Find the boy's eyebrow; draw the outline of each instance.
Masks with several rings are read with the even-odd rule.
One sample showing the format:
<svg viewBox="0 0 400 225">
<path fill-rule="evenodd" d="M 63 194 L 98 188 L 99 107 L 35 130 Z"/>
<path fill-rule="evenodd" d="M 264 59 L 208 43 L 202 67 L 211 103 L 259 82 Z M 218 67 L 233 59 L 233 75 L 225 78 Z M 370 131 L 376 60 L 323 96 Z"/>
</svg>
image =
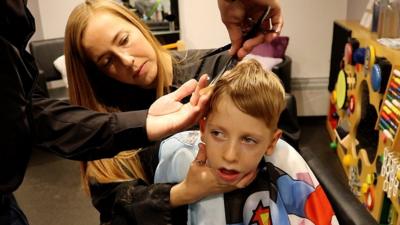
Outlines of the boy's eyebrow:
<svg viewBox="0 0 400 225">
<path fill-rule="evenodd" d="M 243 135 L 241 136 L 253 136 L 260 139 L 266 137 L 266 135 L 265 134 L 250 132 L 252 131 L 243 131 L 242 133 Z M 227 129 L 220 125 L 216 125 L 212 123 L 209 123 L 207 124 L 213 128 L 217 128 L 220 129 L 224 131 L 228 130 L 229 132 L 229 129 Z"/>
</svg>

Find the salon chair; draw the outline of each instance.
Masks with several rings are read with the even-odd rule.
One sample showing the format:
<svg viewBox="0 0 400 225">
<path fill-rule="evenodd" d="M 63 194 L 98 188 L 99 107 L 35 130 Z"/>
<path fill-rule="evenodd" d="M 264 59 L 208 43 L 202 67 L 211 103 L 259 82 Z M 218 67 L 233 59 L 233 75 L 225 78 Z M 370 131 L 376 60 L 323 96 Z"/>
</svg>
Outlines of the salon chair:
<svg viewBox="0 0 400 225">
<path fill-rule="evenodd" d="M 272 67 L 272 72 L 274 72 L 281 80 L 286 92 L 289 93 L 291 93 L 291 68 L 292 60 L 289 56 L 285 55 L 282 62 Z"/>
<path fill-rule="evenodd" d="M 37 67 L 39 71 L 38 83 L 49 97 L 49 92 L 47 86 L 47 82 L 54 81 L 62 79 L 62 77 L 59 71 L 58 72 L 52 63 L 60 56 L 64 54 L 64 38 L 56 38 L 54 39 L 48 39 L 44 40 L 32 41 L 29 44 L 29 48 L 31 53 L 35 60 Z"/>
</svg>

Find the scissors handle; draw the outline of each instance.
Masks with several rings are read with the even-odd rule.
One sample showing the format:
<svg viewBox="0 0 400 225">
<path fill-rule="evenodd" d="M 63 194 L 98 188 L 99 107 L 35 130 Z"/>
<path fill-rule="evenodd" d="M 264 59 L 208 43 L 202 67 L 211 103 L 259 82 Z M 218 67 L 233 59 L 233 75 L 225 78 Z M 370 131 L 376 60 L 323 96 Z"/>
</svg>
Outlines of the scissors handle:
<svg viewBox="0 0 400 225">
<path fill-rule="evenodd" d="M 263 21 L 266 19 L 269 13 L 271 7 L 267 6 L 269 7 L 264 11 L 263 16 L 260 17 L 257 22 L 251 29 L 251 30 L 244 35 L 243 40 L 245 41 L 252 38 L 256 36 L 259 31 L 262 30 L 261 26 Z M 232 44 L 230 43 L 226 45 L 216 49 L 205 55 L 200 58 L 203 59 L 213 55 L 215 55 L 224 51 L 226 51 L 230 49 Z M 271 29 L 269 30 L 263 32 L 275 32 L 275 30 Z"/>
</svg>

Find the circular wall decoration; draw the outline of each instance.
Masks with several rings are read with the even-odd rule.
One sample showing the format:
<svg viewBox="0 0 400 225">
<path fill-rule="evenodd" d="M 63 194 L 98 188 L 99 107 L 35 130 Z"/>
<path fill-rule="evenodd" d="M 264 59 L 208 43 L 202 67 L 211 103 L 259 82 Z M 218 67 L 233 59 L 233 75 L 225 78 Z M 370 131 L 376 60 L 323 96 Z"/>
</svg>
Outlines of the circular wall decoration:
<svg viewBox="0 0 400 225">
<path fill-rule="evenodd" d="M 373 90 L 376 92 L 380 91 L 382 78 L 381 68 L 379 64 L 374 64 L 372 68 L 371 75 L 371 81 Z"/>
<path fill-rule="evenodd" d="M 364 64 L 365 60 L 366 50 L 366 48 L 360 48 L 356 49 L 353 53 L 353 58 L 352 60 L 354 64 Z"/>
<path fill-rule="evenodd" d="M 349 104 L 349 109 L 351 113 L 353 113 L 355 108 L 355 98 L 352 94 L 350 97 Z"/>
<path fill-rule="evenodd" d="M 365 195 L 365 203 L 367 207 L 370 211 L 373 209 L 374 205 L 374 199 L 375 197 L 374 190 L 373 186 L 370 186 L 366 194 Z"/>
<path fill-rule="evenodd" d="M 344 51 L 344 63 L 346 64 L 350 64 L 352 63 L 352 59 L 353 49 L 351 43 L 346 43 Z"/>
<path fill-rule="evenodd" d="M 375 48 L 371 45 L 366 48 L 365 57 L 364 68 L 366 71 L 365 70 L 365 75 L 367 74 L 368 70 L 372 68 L 372 67 L 375 62 Z"/>
<path fill-rule="evenodd" d="M 346 101 L 347 89 L 346 75 L 344 71 L 342 70 L 341 70 L 338 75 L 338 77 L 336 85 L 336 103 L 338 108 L 341 109 L 344 107 Z"/>
</svg>

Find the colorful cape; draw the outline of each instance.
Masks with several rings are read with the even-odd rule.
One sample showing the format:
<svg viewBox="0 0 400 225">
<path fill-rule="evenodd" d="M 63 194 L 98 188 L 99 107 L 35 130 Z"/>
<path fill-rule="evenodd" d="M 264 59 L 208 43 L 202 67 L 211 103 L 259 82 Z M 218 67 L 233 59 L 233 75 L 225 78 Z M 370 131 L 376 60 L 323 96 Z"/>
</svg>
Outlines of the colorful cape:
<svg viewBox="0 0 400 225">
<path fill-rule="evenodd" d="M 268 225 L 272 224 L 279 225 L 334 225 L 339 224 L 332 208 L 323 190 L 315 176 L 298 152 L 283 140 L 279 140 L 272 155 L 266 156 L 260 164 L 260 170 L 255 180 L 245 188 L 228 193 L 211 196 L 188 206 L 188 224 L 197 225 L 242 225 L 247 224 Z M 172 136 L 161 143 L 159 155 L 160 161 L 155 174 L 155 183 L 180 182 L 185 178 L 191 163 L 197 154 L 200 135 L 199 131 L 186 131 Z"/>
</svg>

